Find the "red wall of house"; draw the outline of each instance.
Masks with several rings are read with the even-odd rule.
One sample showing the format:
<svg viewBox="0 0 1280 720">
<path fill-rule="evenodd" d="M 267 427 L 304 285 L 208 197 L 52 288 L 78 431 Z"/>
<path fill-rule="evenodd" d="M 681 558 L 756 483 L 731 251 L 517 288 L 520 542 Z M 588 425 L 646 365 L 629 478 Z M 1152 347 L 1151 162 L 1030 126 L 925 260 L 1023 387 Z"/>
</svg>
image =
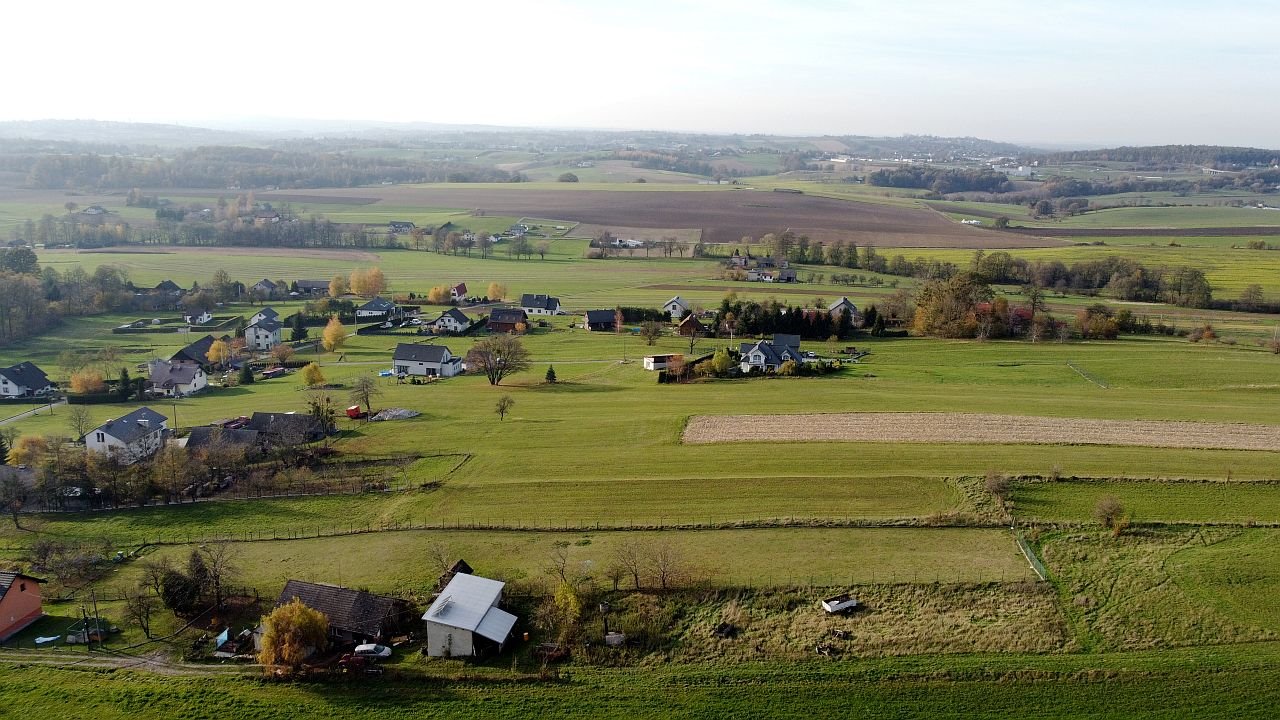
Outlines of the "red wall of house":
<svg viewBox="0 0 1280 720">
<path fill-rule="evenodd" d="M 40 583 L 30 579 L 19 577 L 14 580 L 13 584 L 0 600 L 0 640 L 4 640 L 22 629 L 42 615 Z"/>
</svg>

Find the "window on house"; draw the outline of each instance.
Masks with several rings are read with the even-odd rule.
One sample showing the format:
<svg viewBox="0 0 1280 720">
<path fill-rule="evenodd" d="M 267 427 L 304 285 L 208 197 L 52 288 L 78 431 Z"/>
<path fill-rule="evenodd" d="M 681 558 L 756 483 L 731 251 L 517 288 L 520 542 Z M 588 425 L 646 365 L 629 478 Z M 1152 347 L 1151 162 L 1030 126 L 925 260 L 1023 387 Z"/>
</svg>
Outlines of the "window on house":
<svg viewBox="0 0 1280 720">
<path fill-rule="evenodd" d="M 105 434 L 99 431 L 96 435 L 96 441 L 100 443 L 105 442 Z"/>
</svg>

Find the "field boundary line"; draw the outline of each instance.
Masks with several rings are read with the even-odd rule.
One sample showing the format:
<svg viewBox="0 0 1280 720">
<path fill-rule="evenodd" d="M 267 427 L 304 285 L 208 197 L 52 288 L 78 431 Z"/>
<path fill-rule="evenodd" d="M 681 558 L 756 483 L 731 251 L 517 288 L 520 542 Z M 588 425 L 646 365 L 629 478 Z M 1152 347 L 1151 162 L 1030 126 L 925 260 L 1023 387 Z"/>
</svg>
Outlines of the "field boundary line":
<svg viewBox="0 0 1280 720">
<path fill-rule="evenodd" d="M 1038 557 L 1028 541 L 1024 537 L 1021 532 L 1014 530 L 1015 541 L 1029 565 L 1042 582 L 1048 580 L 1048 571 Z"/>
<path fill-rule="evenodd" d="M 1067 361 L 1067 366 L 1088 381 L 1104 389 L 1110 389 L 1108 384 L 1072 363 L 1071 361 Z"/>
</svg>

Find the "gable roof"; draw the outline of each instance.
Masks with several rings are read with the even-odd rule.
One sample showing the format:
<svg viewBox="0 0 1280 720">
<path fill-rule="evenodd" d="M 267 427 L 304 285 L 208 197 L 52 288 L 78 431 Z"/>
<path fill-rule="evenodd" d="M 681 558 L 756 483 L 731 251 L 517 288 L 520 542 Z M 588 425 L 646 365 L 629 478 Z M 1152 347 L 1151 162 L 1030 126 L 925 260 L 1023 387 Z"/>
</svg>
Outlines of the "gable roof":
<svg viewBox="0 0 1280 720">
<path fill-rule="evenodd" d="M 473 321 L 464 313 L 456 308 L 450 308 L 449 310 L 442 312 L 438 320 L 445 317 L 449 317 L 453 319 L 457 322 L 463 325 L 470 325 Z"/>
<path fill-rule="evenodd" d="M 491 323 L 516 323 L 527 322 L 528 317 L 526 312 L 520 308 L 495 308 L 491 310 L 489 319 Z"/>
<path fill-rule="evenodd" d="M 779 365 L 789 360 L 799 362 L 803 360 L 796 349 L 785 346 L 780 346 L 763 340 L 753 343 L 741 343 L 740 348 L 740 354 L 744 359 L 754 351 L 758 349 L 764 357 L 764 365 Z"/>
<path fill-rule="evenodd" d="M 6 595 L 9 589 L 19 578 L 32 581 L 38 583 L 46 583 L 47 580 L 20 573 L 12 572 L 0 572 L 0 600 Z"/>
<path fill-rule="evenodd" d="M 383 312 L 391 310 L 395 308 L 395 304 L 390 301 L 385 299 L 380 296 L 376 296 L 358 308 L 358 310 L 373 310 Z"/>
<path fill-rule="evenodd" d="M 265 318 L 270 319 L 279 319 L 279 313 L 270 307 L 265 307 L 253 314 L 256 315 L 261 315 Z"/>
<path fill-rule="evenodd" d="M 521 298 L 520 304 L 522 308 L 536 308 L 550 311 L 554 311 L 559 308 L 560 303 L 559 298 L 547 295 L 539 294 L 523 294 Z"/>
<path fill-rule="evenodd" d="M 167 417 L 147 407 L 141 407 L 118 419 L 109 420 L 88 433 L 103 432 L 125 443 L 130 444 L 160 429 L 162 424 L 167 422 Z"/>
<path fill-rule="evenodd" d="M 278 286 L 274 282 L 269 279 L 264 278 L 264 279 L 256 283 L 255 282 L 255 287 L 259 286 L 270 289 L 274 289 Z"/>
<path fill-rule="evenodd" d="M 288 433 L 296 433 L 303 443 L 313 437 L 325 434 L 321 425 L 313 415 L 302 413 L 264 412 L 254 412 L 244 429 L 256 430 L 262 435 L 270 437 L 277 440 L 284 439 Z"/>
<path fill-rule="evenodd" d="M 331 281 L 326 280 L 300 279 L 295 281 L 296 285 L 301 289 L 323 289 L 327 291 Z"/>
<path fill-rule="evenodd" d="M 689 314 L 678 324 L 677 328 L 683 328 L 687 325 L 695 325 L 701 331 L 705 332 L 707 327 L 693 314 Z"/>
<path fill-rule="evenodd" d="M 515 616 L 495 607 L 505 586 L 502 582 L 465 573 L 459 572 L 449 582 L 423 616 L 423 620 L 474 632 L 499 643 L 505 640 L 516 620 Z"/>
<path fill-rule="evenodd" d="M 590 310 L 585 313 L 585 319 L 588 324 L 614 324 L 616 319 L 616 312 L 613 310 Z"/>
<path fill-rule="evenodd" d="M 162 387 L 173 387 L 180 385 L 190 384 L 202 370 L 198 364 L 186 362 L 174 362 L 158 361 L 151 364 L 149 379 L 152 384 Z"/>
<path fill-rule="evenodd" d="M 393 361 L 400 361 L 438 363 L 445 362 L 447 357 L 452 355 L 446 346 L 440 345 L 427 345 L 402 343 L 397 345 L 393 355 Z"/>
<path fill-rule="evenodd" d="M 259 432 L 255 430 L 241 429 L 229 429 L 213 426 L 199 426 L 192 429 L 187 439 L 186 448 L 190 450 L 205 448 L 219 441 L 232 445 L 242 445 L 251 446 L 258 442 Z"/>
<path fill-rule="evenodd" d="M 30 388 L 34 390 L 40 390 L 52 384 L 47 376 L 38 366 L 28 361 L 23 362 L 6 368 L 0 368 L 0 375 L 7 377 L 10 381 L 19 386 Z"/>
<path fill-rule="evenodd" d="M 283 324 L 272 318 L 268 318 L 259 321 L 259 322 L 246 326 L 246 330 L 249 328 L 256 327 L 267 332 L 274 332 L 283 328 Z"/>
<path fill-rule="evenodd" d="M 277 608 L 297 598 L 309 607 L 325 614 L 329 621 L 331 630 L 343 631 L 366 636 L 375 636 L 381 634 L 383 622 L 394 613 L 397 600 L 339 586 L 295 580 L 288 580 L 276 603 Z"/>
<path fill-rule="evenodd" d="M 467 292 L 467 286 L 465 282 L 461 282 L 451 287 L 451 292 L 457 295 L 465 295 Z"/>
<path fill-rule="evenodd" d="M 212 335 L 206 335 L 188 345 L 175 353 L 170 357 L 170 361 L 178 362 L 185 361 L 192 362 L 203 365 L 209 363 L 208 352 L 215 340 Z"/>
<path fill-rule="evenodd" d="M 673 302 L 685 309 L 689 309 L 688 303 L 681 297 L 678 295 L 672 298 L 665 303 L 663 307 L 670 306 Z"/>
<path fill-rule="evenodd" d="M 787 334 L 775 333 L 773 336 L 772 344 L 776 346 L 795 348 L 799 348 L 801 343 L 801 339 L 799 335 L 795 334 Z"/>
<path fill-rule="evenodd" d="M 845 296 L 829 305 L 828 310 L 829 312 L 833 312 L 846 308 L 851 308 L 856 313 L 858 308 Z"/>
<path fill-rule="evenodd" d="M 154 289 L 159 292 L 167 292 L 171 293 L 176 292 L 181 292 L 183 289 L 171 280 L 167 279 L 157 284 Z"/>
</svg>

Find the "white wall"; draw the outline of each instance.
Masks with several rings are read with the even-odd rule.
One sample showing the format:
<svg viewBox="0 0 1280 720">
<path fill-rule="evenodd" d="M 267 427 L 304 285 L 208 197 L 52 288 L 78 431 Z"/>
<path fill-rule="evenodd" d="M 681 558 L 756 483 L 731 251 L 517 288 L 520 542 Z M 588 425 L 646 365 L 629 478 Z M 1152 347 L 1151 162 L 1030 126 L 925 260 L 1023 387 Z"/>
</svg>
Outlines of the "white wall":
<svg viewBox="0 0 1280 720">
<path fill-rule="evenodd" d="M 474 648 L 472 632 L 434 622 L 426 620 L 427 636 L 426 648 L 428 655 L 433 657 L 454 656 L 454 657 L 474 655 Z"/>
</svg>

